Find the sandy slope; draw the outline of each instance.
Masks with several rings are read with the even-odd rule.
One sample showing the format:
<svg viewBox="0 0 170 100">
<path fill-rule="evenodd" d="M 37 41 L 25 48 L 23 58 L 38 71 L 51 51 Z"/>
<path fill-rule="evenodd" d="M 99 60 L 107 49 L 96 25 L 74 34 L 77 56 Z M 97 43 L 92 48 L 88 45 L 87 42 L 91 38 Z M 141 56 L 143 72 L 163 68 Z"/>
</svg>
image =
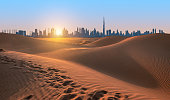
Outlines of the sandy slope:
<svg viewBox="0 0 170 100">
<path fill-rule="evenodd" d="M 60 48 L 56 49 L 58 46 L 54 47 L 55 46 L 51 44 L 55 42 L 45 42 L 43 41 L 39 43 L 36 39 L 34 42 L 31 38 L 32 44 L 25 45 L 26 41 L 30 43 L 29 37 L 28 40 L 16 39 L 16 43 L 13 43 L 14 40 L 6 41 L 8 46 L 3 45 L 5 40 L 0 40 L 0 45 L 4 48 L 9 50 L 13 50 L 13 46 L 10 47 L 9 44 L 13 44 L 14 45 L 20 43 L 15 51 L 20 51 L 30 53 L 30 52 L 39 55 L 48 57 L 57 58 L 63 59 L 75 62 L 81 64 L 81 65 L 74 64 L 69 62 L 60 63 L 60 61 L 54 59 L 46 58 L 42 58 L 37 56 L 25 54 L 21 54 L 16 52 L 8 52 L 5 54 L 20 59 L 25 57 L 25 60 L 34 59 L 34 61 L 39 61 L 39 64 L 46 64 L 46 66 L 53 64 L 51 61 L 56 62 L 54 65 L 60 64 L 60 68 L 64 68 L 70 74 L 68 75 L 80 82 L 87 83 L 94 85 L 95 84 L 104 87 L 104 89 L 107 89 L 106 87 L 112 87 L 108 89 L 117 88 L 116 90 L 119 91 L 118 87 L 122 87 L 123 92 L 129 93 L 129 89 L 134 96 L 130 98 L 146 99 L 151 98 L 157 98 L 161 100 L 168 100 L 169 96 L 170 84 L 169 86 L 170 66 L 170 35 L 164 34 L 166 35 L 158 34 L 154 35 L 150 35 L 128 38 L 123 40 L 117 43 L 109 45 L 111 41 L 104 39 L 105 43 L 97 46 L 105 46 L 103 47 L 92 48 L 86 47 L 87 48 L 82 47 L 78 47 L 73 45 L 67 44 L 58 44 Z M 91 43 L 91 46 L 97 45 L 96 43 L 100 44 L 101 39 Z M 41 43 L 47 43 L 42 46 L 35 47 Z M 50 46 L 44 50 L 43 48 Z M 86 68 L 87 66 L 93 69 Z M 72 65 L 71 68 L 67 66 Z M 65 45 L 62 48 L 61 45 Z M 95 89 L 100 89 L 99 87 Z M 88 91 L 89 93 L 93 91 Z M 40 51 L 37 49 L 41 49 Z M 100 72 L 96 72 L 96 70 Z"/>
<path fill-rule="evenodd" d="M 74 37 L 72 38 L 38 38 L 36 39 L 43 40 L 52 42 L 61 43 L 74 44 L 78 44 L 76 45 L 80 44 L 78 45 L 83 44 L 87 44 L 95 41 L 101 38 L 78 38 Z"/>
<path fill-rule="evenodd" d="M 84 42 L 88 41 L 86 42 L 92 41 L 90 42 L 97 40 L 94 38 L 95 39 L 90 39 L 84 38 L 81 40 L 80 38 L 76 39 L 77 38 L 73 39 L 68 38 L 66 39 L 60 39 L 60 41 L 55 41 L 52 39 L 51 41 L 42 39 L 37 39 L 29 37 L 26 37 L 18 35 L 12 34 L 8 34 L 0 33 L 0 47 L 3 48 L 7 49 L 8 50 L 12 50 L 22 52 L 34 54 L 39 53 L 49 52 L 65 48 L 75 48 L 80 47 L 80 45 L 84 44 Z M 64 42 L 67 41 L 69 42 Z"/>
<path fill-rule="evenodd" d="M 117 36 L 109 36 L 107 37 L 101 38 L 93 42 L 86 44 L 86 46 L 99 47 L 113 44 L 117 43 L 129 37 Z"/>
<path fill-rule="evenodd" d="M 28 73 L 22 74 L 24 73 L 20 70 L 20 67 L 18 67 L 13 63 L 11 63 L 17 61 L 14 59 L 9 59 L 6 57 L 2 57 L 1 55 L 0 60 L 1 58 L 0 63 L 0 98 L 1 100 L 5 100 L 9 98 L 12 95 L 18 92 L 20 88 L 24 88 L 27 84 L 29 80 L 29 79 L 33 78 L 32 75 L 33 74 Z M 15 62 L 19 64 L 21 62 L 19 61 Z"/>
<path fill-rule="evenodd" d="M 162 88 L 167 93 L 170 88 L 169 84 L 170 68 L 170 59 L 169 61 L 170 55 L 170 35 L 162 35 L 158 34 L 160 35 L 151 35 L 136 37 L 129 38 L 116 44 L 110 45 L 106 47 L 98 48 L 87 50 L 87 52 L 83 52 L 81 55 L 73 56 L 69 58 L 71 60 L 91 67 L 105 73 L 131 83 L 137 85 L 147 88 Z"/>
<path fill-rule="evenodd" d="M 68 43 L 68 42 L 72 43 L 73 42 L 75 44 L 81 43 L 82 44 L 81 47 L 77 48 L 71 47 L 73 48 L 65 48 L 58 50 L 53 51 L 51 52 L 39 53 L 38 55 L 49 57 L 57 58 L 62 59 L 66 59 L 73 55 L 73 54 L 76 55 L 80 55 L 82 53 L 87 51 L 88 50 L 92 49 L 94 47 L 100 47 L 109 45 L 117 43 L 129 37 L 117 36 L 110 36 L 102 38 L 97 39 L 99 38 L 86 39 L 86 38 L 82 40 L 78 39 L 80 38 L 76 39 L 72 38 L 71 41 L 68 41 L 67 37 L 66 39 L 59 39 L 53 40 L 56 38 L 50 39 L 49 38 L 47 39 L 45 38 L 40 40 L 43 40 L 57 42 L 61 41 L 60 40 L 64 41 L 63 40 Z M 84 40 L 86 43 L 85 45 L 83 42 Z"/>
<path fill-rule="evenodd" d="M 52 59 L 38 56 L 11 51 L 9 51 L 4 53 L 0 53 L 1 63 L 6 65 L 4 67 L 0 66 L 0 68 L 3 73 L 3 81 L 0 81 L 1 87 L 0 91 L 2 94 L 0 97 L 4 100 L 8 99 L 13 100 L 29 100 L 27 99 L 36 100 L 43 100 L 41 99 L 50 100 L 48 99 L 55 100 L 72 100 L 70 99 L 77 100 L 98 100 L 97 98 L 103 99 L 107 100 L 108 98 L 112 99 L 116 98 L 120 98 L 120 100 L 124 100 L 135 99 L 133 100 L 156 98 L 155 96 L 150 97 L 146 95 L 139 91 L 135 91 L 128 85 L 131 85 L 124 82 L 108 76 L 91 69 L 85 66 L 79 65 L 74 63 L 61 60 Z M 2 69 L 6 68 L 6 70 Z"/>
<path fill-rule="evenodd" d="M 59 51 L 55 51 L 47 54 L 45 53 L 41 55 L 45 56 L 64 59 L 76 62 L 87 66 L 114 77 L 132 84 L 157 91 L 161 91 L 166 97 L 169 93 L 170 87 L 169 83 L 170 69 L 170 59 L 169 61 L 170 55 L 170 35 L 167 35 L 157 34 L 155 35 L 151 35 L 136 37 L 129 38 L 118 43 L 111 45 L 103 47 L 96 48 L 90 49 L 87 48 L 79 50 L 80 49 L 74 49 Z"/>
</svg>

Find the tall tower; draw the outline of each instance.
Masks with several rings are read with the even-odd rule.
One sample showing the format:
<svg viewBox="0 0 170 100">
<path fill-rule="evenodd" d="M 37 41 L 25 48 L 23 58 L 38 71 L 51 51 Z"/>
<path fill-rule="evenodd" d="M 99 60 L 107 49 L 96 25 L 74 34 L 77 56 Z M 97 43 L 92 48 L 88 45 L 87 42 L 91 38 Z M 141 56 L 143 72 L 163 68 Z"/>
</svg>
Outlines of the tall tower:
<svg viewBox="0 0 170 100">
<path fill-rule="evenodd" d="M 105 36 L 105 18 L 103 16 L 103 36 Z"/>
<path fill-rule="evenodd" d="M 155 35 L 156 33 L 156 28 L 155 30 Z"/>
</svg>

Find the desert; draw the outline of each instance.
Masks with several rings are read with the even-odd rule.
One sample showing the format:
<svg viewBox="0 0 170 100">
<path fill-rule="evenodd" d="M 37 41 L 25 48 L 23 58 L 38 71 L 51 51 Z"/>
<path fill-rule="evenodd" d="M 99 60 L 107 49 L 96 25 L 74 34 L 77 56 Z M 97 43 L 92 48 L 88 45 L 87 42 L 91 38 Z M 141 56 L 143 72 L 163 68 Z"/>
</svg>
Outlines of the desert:
<svg viewBox="0 0 170 100">
<path fill-rule="evenodd" d="M 132 37 L 110 36 L 102 38 L 42 38 L 44 39 L 38 38 L 26 37 L 19 35 L 0 33 L 0 80 L 0 98 L 4 100 L 52 100 L 114 100 L 169 100 L 170 97 L 169 92 L 170 88 L 169 84 L 170 68 L 170 34 L 152 34 Z"/>
</svg>

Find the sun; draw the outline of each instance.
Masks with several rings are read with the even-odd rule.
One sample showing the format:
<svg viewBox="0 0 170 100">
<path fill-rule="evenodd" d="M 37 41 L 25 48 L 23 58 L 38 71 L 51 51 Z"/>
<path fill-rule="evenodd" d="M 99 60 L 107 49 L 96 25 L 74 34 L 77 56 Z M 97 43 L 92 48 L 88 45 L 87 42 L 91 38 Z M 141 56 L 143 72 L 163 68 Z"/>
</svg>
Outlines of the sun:
<svg viewBox="0 0 170 100">
<path fill-rule="evenodd" d="M 58 29 L 56 31 L 56 35 L 62 35 L 62 30 Z"/>
</svg>

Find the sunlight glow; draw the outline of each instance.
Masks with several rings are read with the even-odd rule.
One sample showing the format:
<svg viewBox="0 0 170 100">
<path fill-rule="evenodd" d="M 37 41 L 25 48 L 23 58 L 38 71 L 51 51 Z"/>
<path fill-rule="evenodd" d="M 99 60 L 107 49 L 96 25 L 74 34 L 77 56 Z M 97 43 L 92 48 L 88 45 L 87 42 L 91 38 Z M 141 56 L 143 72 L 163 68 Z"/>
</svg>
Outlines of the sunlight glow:
<svg viewBox="0 0 170 100">
<path fill-rule="evenodd" d="M 62 35 L 62 30 L 58 29 L 56 31 L 56 35 Z"/>
</svg>

